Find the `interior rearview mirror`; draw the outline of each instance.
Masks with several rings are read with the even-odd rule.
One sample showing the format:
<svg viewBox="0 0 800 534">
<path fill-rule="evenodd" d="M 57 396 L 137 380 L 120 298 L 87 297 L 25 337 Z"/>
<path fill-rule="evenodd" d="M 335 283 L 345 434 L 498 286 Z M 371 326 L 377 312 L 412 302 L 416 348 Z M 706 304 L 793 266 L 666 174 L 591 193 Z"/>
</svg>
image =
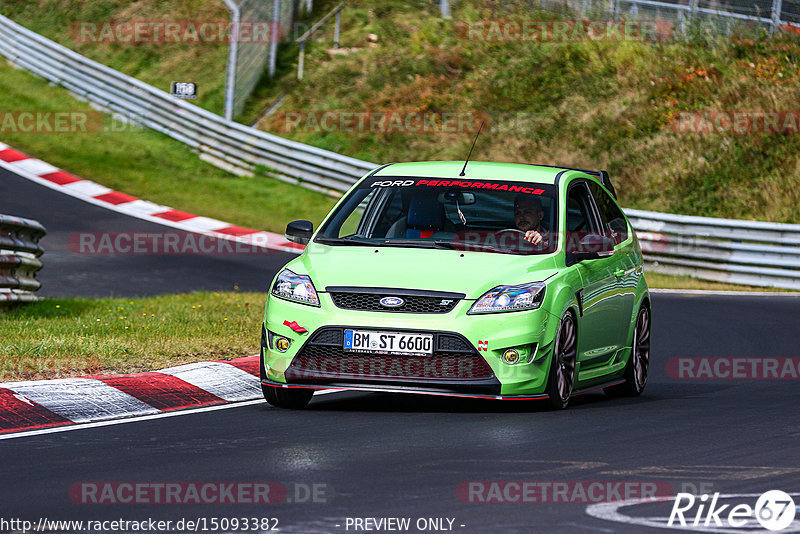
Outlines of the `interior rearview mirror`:
<svg viewBox="0 0 800 534">
<path fill-rule="evenodd" d="M 474 204 L 476 200 L 474 193 L 458 191 L 447 191 L 439 194 L 438 198 L 438 202 L 442 204 L 452 204 L 467 205 Z"/>
</svg>

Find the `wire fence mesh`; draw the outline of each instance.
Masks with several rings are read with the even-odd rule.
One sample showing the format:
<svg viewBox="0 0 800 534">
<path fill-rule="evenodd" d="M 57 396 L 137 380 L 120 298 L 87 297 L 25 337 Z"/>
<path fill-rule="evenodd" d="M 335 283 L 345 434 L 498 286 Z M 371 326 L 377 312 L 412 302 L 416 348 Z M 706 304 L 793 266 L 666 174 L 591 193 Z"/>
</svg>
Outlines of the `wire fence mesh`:
<svg viewBox="0 0 800 534">
<path fill-rule="evenodd" d="M 240 114 L 248 98 L 265 72 L 272 74 L 275 68 L 277 49 L 277 43 L 289 37 L 297 15 L 300 9 L 307 6 L 307 0 L 226 0 L 231 13 L 232 21 L 237 22 L 241 31 L 238 39 L 232 39 L 231 52 L 228 63 L 228 71 L 225 112 L 226 118 L 230 119 Z M 265 34 L 266 38 L 245 38 L 245 29 L 258 24 L 269 25 L 269 31 Z"/>
</svg>

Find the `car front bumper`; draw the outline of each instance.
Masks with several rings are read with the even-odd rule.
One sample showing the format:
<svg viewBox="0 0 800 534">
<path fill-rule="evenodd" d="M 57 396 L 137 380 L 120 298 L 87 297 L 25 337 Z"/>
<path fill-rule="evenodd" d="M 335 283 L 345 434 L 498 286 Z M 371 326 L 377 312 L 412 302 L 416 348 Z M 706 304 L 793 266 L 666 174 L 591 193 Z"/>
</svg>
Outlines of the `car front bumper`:
<svg viewBox="0 0 800 534">
<path fill-rule="evenodd" d="M 467 315 L 473 300 L 462 300 L 449 313 L 423 314 L 348 310 L 336 307 L 328 294 L 323 292 L 319 294 L 320 307 L 313 307 L 268 296 L 264 323 L 267 334 L 262 347 L 262 385 L 270 387 L 310 387 L 316 389 L 345 389 L 452 395 L 485 398 L 543 398 L 558 319 L 543 309 L 519 312 Z M 349 328 L 370 330 L 424 332 L 434 334 L 434 354 L 430 356 L 395 356 L 378 353 L 358 354 L 343 351 L 341 337 L 344 330 Z M 273 344 L 277 335 L 291 340 L 286 352 L 279 352 Z M 510 365 L 502 358 L 509 348 L 519 352 L 519 362 Z M 308 332 L 297 332 L 298 327 Z"/>
</svg>

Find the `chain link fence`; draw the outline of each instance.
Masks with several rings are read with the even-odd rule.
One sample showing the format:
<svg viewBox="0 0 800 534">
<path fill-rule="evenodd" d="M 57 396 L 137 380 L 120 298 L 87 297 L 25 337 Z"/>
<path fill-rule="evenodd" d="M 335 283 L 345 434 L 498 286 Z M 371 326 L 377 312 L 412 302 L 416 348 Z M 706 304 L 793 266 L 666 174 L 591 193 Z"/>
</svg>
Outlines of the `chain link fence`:
<svg viewBox="0 0 800 534">
<path fill-rule="evenodd" d="M 773 32 L 788 25 L 800 28 L 800 0 L 528 0 L 527 4 L 531 9 L 535 8 L 560 14 L 568 11 L 590 19 L 663 20 L 672 23 L 680 35 L 684 35 L 693 27 L 705 31 L 729 33 L 736 24 L 751 23 Z M 447 0 L 432 0 L 440 7 L 443 18 L 451 18 L 451 11 L 458 8 L 458 3 Z M 496 7 L 502 8 L 503 2 L 496 2 Z"/>
<path fill-rule="evenodd" d="M 270 75 L 274 75 L 277 56 L 277 46 L 279 42 L 289 37 L 299 9 L 308 9 L 310 3 L 306 0 L 223 0 L 231 13 L 232 31 L 239 34 L 231 37 L 226 79 L 225 118 L 231 120 L 241 112 L 249 96 L 266 70 Z M 267 24 L 269 29 L 266 33 L 262 31 Z M 266 38 L 255 37 L 265 35 Z"/>
</svg>

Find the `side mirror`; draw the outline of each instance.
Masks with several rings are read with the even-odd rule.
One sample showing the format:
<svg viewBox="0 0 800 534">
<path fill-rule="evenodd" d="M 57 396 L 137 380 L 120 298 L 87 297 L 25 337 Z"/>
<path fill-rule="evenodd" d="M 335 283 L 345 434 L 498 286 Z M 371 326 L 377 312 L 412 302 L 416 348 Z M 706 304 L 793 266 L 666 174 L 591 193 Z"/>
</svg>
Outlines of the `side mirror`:
<svg viewBox="0 0 800 534">
<path fill-rule="evenodd" d="M 592 234 L 588 234 L 582 238 L 576 247 L 568 247 L 566 255 L 566 262 L 567 266 L 573 265 L 582 261 L 611 257 L 614 253 L 614 248 L 615 244 L 614 240 L 606 236 Z"/>
<path fill-rule="evenodd" d="M 300 244 L 305 245 L 310 241 L 313 233 L 313 224 L 307 220 L 297 220 L 289 223 L 286 228 L 285 238 L 289 241 Z"/>
</svg>

